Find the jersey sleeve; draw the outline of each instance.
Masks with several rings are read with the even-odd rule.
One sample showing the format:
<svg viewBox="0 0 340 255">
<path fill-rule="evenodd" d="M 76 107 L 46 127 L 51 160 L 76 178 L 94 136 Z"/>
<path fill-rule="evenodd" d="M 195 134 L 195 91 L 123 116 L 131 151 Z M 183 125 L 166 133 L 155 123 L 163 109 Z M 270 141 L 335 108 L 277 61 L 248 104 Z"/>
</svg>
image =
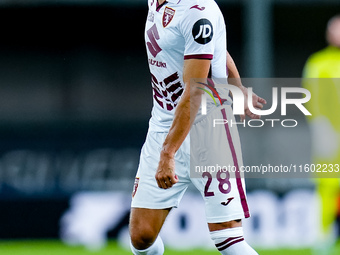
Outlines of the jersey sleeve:
<svg viewBox="0 0 340 255">
<path fill-rule="evenodd" d="M 187 12 L 184 16 L 182 21 L 180 25 L 180 31 L 184 37 L 185 43 L 184 59 L 211 59 L 213 58 L 215 42 L 215 29 L 216 25 L 215 18 L 212 11 L 207 8 L 198 6 L 192 6 Z"/>
</svg>

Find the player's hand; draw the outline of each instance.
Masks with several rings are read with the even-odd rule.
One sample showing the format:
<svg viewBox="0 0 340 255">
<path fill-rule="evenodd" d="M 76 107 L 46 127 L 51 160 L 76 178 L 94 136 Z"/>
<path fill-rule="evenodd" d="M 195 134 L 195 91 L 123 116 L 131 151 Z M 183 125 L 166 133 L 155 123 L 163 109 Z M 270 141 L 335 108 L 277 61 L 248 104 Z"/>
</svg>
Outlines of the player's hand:
<svg viewBox="0 0 340 255">
<path fill-rule="evenodd" d="M 175 162 L 174 157 L 161 153 L 160 160 L 157 171 L 155 176 L 158 186 L 163 189 L 167 189 L 172 187 L 172 186 L 178 182 L 178 178 L 176 174 L 175 173 Z"/>
<path fill-rule="evenodd" d="M 268 103 L 266 101 L 266 100 L 258 96 L 254 93 L 251 94 L 253 95 L 248 95 L 248 89 L 244 87 L 242 87 L 242 91 L 244 95 L 245 103 L 245 114 L 243 115 L 241 115 L 241 121 L 244 121 L 246 117 L 247 116 L 251 118 L 252 119 L 260 119 L 261 115 L 257 115 L 251 112 L 248 106 L 248 97 L 251 96 L 252 96 L 252 101 L 254 108 L 258 109 L 262 109 L 264 104 Z"/>
</svg>

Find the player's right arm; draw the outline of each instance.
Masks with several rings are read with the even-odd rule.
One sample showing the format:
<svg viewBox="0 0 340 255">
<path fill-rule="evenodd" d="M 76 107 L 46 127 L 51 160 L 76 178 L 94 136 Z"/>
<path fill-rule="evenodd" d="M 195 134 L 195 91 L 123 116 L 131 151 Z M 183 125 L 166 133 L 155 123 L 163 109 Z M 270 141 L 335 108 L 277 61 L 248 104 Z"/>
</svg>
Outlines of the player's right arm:
<svg viewBox="0 0 340 255">
<path fill-rule="evenodd" d="M 155 177 L 160 188 L 166 189 L 171 187 L 179 181 L 175 173 L 175 162 L 174 157 L 176 152 L 184 141 L 188 134 L 199 109 L 201 102 L 201 96 L 203 91 L 197 88 L 198 86 L 202 87 L 204 86 L 197 83 L 197 79 L 205 83 L 208 76 L 214 51 L 215 44 L 214 31 L 217 21 L 216 16 L 214 12 L 216 8 L 215 5 L 209 6 L 210 5 L 200 6 L 189 6 L 181 21 L 178 26 L 178 30 L 183 37 L 184 49 L 183 81 L 185 88 L 180 100 L 176 108 L 172 125 L 162 147 L 159 164 Z"/>
<path fill-rule="evenodd" d="M 202 59 L 189 59 L 184 61 L 183 76 L 183 81 L 185 85 L 185 89 L 174 114 L 174 119 L 171 127 L 162 147 L 159 164 L 155 177 L 159 187 L 165 189 L 170 188 L 179 181 L 175 173 L 175 159 L 174 161 L 175 154 L 187 136 L 199 109 L 201 102 L 201 95 L 203 91 L 197 87 L 203 87 L 196 81 L 201 81 L 205 84 L 210 68 L 210 60 Z"/>
</svg>

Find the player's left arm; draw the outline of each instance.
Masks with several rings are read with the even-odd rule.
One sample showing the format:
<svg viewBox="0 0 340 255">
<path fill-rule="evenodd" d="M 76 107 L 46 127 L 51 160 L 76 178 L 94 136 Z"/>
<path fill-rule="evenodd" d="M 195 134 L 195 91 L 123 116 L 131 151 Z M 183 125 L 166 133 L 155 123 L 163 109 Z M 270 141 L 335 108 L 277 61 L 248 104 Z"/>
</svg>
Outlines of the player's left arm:
<svg viewBox="0 0 340 255">
<path fill-rule="evenodd" d="M 201 102 L 201 95 L 203 91 L 197 88 L 203 86 L 196 82 L 201 81 L 205 82 L 209 72 L 211 60 L 197 59 L 184 60 L 183 79 L 185 85 L 185 89 L 176 108 L 172 125 L 162 147 L 158 168 L 155 177 L 160 188 L 166 189 L 171 188 L 174 184 L 178 182 L 178 178 L 175 172 L 175 159 L 174 161 L 175 154 L 187 136 L 190 130 L 192 124 L 199 109 Z"/>
<path fill-rule="evenodd" d="M 254 114 L 249 110 L 248 103 L 247 103 L 249 95 L 248 94 L 248 89 L 242 85 L 242 84 L 239 72 L 233 59 L 227 50 L 227 61 L 228 79 L 228 83 L 235 86 L 239 87 L 242 91 L 245 97 L 245 115 L 241 115 L 241 120 L 242 122 L 245 118 L 246 115 L 252 119 L 258 119 L 261 117 L 258 115 Z M 252 98 L 253 105 L 255 108 L 262 109 L 263 105 L 267 103 L 266 100 L 253 93 L 252 96 L 251 94 Z"/>
</svg>

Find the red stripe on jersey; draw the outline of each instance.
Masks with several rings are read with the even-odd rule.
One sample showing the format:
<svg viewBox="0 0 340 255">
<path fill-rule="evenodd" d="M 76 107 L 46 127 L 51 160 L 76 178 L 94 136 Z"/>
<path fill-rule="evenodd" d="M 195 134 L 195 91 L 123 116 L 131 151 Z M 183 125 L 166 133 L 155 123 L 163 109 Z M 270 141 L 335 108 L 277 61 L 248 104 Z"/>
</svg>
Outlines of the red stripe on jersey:
<svg viewBox="0 0 340 255">
<path fill-rule="evenodd" d="M 238 162 L 237 157 L 236 151 L 233 143 L 231 134 L 229 128 L 228 124 L 226 122 L 225 127 L 225 128 L 227 135 L 229 146 L 232 154 L 234 165 L 236 168 L 236 173 L 235 171 L 236 176 L 236 180 L 238 189 L 245 218 L 249 218 L 250 216 L 249 210 L 245 194 L 242 183 L 240 171 Z M 220 109 L 224 119 L 227 120 L 227 117 L 225 109 Z"/>
<path fill-rule="evenodd" d="M 206 59 L 211 60 L 213 59 L 213 55 L 211 54 L 198 54 L 194 55 L 188 55 L 184 56 L 184 60 L 193 59 Z"/>
</svg>

